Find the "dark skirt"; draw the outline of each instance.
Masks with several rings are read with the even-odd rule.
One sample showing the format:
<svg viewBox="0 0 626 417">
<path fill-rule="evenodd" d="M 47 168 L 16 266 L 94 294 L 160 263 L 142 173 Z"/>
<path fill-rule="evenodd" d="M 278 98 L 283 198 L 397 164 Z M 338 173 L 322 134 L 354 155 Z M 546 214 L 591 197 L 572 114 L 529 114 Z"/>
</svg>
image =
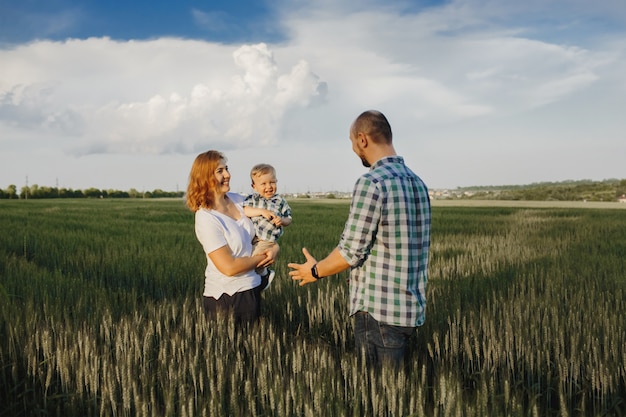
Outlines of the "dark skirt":
<svg viewBox="0 0 626 417">
<path fill-rule="evenodd" d="M 203 303 L 205 312 L 208 318 L 215 318 L 221 314 L 232 315 L 236 323 L 251 323 L 255 322 L 259 319 L 261 311 L 261 289 L 265 287 L 263 284 L 253 289 L 236 293 L 232 295 L 223 294 L 217 299 L 210 297 L 203 297 Z"/>
</svg>

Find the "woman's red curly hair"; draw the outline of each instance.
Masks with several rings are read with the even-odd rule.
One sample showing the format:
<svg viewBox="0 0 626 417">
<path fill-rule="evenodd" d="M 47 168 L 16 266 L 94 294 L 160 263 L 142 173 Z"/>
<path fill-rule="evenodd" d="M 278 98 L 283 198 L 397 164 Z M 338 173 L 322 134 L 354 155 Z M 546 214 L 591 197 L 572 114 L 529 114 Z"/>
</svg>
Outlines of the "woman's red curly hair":
<svg viewBox="0 0 626 417">
<path fill-rule="evenodd" d="M 212 209 L 214 202 L 214 192 L 218 185 L 214 172 L 221 161 L 226 161 L 225 157 L 221 152 L 214 150 L 209 151 L 199 154 L 194 161 L 189 175 L 189 179 L 186 196 L 186 204 L 189 209 L 194 212 L 202 208 Z"/>
</svg>

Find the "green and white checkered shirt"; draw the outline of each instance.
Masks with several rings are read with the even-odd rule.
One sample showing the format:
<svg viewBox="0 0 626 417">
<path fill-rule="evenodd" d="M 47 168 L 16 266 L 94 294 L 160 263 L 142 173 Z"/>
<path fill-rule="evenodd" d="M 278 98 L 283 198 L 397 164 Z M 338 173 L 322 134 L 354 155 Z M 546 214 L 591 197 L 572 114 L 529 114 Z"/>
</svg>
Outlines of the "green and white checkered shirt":
<svg viewBox="0 0 626 417">
<path fill-rule="evenodd" d="M 390 156 L 377 161 L 366 174 L 362 175 L 355 184 L 349 215 L 338 246 L 341 255 L 352 267 L 350 274 L 350 314 L 365 310 L 381 323 L 411 327 L 423 325 L 425 319 L 426 293 L 430 239 L 431 215 L 430 201 L 427 188 L 423 181 L 404 164 L 404 159 L 399 156 Z"/>
<path fill-rule="evenodd" d="M 292 216 L 290 207 L 286 200 L 281 195 L 277 194 L 268 199 L 264 198 L 255 192 L 244 199 L 243 206 L 249 206 L 255 208 L 260 208 L 268 210 L 284 218 L 291 218 Z M 266 219 L 262 216 L 256 216 L 251 219 L 255 227 L 257 237 L 262 240 L 273 242 L 277 242 L 278 238 L 284 233 L 283 227 L 278 227 Z"/>
</svg>

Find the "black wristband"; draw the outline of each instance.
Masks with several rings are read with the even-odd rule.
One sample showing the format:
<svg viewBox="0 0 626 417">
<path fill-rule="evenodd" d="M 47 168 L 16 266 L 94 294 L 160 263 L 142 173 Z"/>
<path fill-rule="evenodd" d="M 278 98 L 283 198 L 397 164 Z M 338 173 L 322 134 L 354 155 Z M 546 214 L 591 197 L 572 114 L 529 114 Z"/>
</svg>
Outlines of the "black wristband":
<svg viewBox="0 0 626 417">
<path fill-rule="evenodd" d="M 320 279 L 320 275 L 319 277 L 317 269 L 317 264 L 315 264 L 311 269 L 311 273 L 314 278 L 316 279 Z"/>
</svg>

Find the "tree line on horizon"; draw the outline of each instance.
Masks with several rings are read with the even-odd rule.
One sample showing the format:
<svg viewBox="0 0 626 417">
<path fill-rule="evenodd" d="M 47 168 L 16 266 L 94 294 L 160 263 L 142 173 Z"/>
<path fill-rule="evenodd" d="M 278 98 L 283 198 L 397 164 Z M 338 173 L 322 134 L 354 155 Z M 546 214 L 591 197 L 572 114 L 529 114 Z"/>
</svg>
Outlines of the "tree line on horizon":
<svg viewBox="0 0 626 417">
<path fill-rule="evenodd" d="M 111 189 L 100 189 L 92 187 L 83 190 L 77 189 L 42 186 L 34 184 L 31 186 L 25 186 L 20 189 L 19 194 L 15 185 L 10 185 L 5 189 L 0 189 L 0 199 L 19 199 L 23 200 L 30 199 L 40 199 L 61 198 L 65 199 L 72 198 L 166 198 L 174 198 L 183 197 L 184 191 L 165 191 L 160 189 L 156 189 L 152 191 L 139 191 L 133 188 L 128 191 L 124 191 Z"/>
<path fill-rule="evenodd" d="M 497 186 L 470 187 L 458 190 L 464 198 L 472 199 L 537 201 L 590 201 L 603 202 L 617 201 L 621 198 L 626 198 L 626 179 L 607 179 L 602 181 L 582 180 L 578 181 L 544 182 L 525 185 Z"/>
<path fill-rule="evenodd" d="M 602 181 L 582 180 L 576 181 L 570 180 L 559 182 L 545 182 L 522 185 L 488 186 L 460 187 L 453 191 L 449 198 L 470 199 L 507 200 L 549 201 L 616 201 L 622 197 L 626 199 L 626 179 L 607 179 Z M 180 198 L 184 197 L 184 191 L 166 191 L 159 189 L 151 191 L 139 191 L 133 188 L 127 191 L 108 189 L 89 188 L 82 190 L 78 189 L 51 187 L 34 184 L 30 186 L 23 186 L 18 193 L 16 185 L 10 185 L 5 189 L 0 189 L 0 199 L 30 199 L 71 198 Z"/>
</svg>

